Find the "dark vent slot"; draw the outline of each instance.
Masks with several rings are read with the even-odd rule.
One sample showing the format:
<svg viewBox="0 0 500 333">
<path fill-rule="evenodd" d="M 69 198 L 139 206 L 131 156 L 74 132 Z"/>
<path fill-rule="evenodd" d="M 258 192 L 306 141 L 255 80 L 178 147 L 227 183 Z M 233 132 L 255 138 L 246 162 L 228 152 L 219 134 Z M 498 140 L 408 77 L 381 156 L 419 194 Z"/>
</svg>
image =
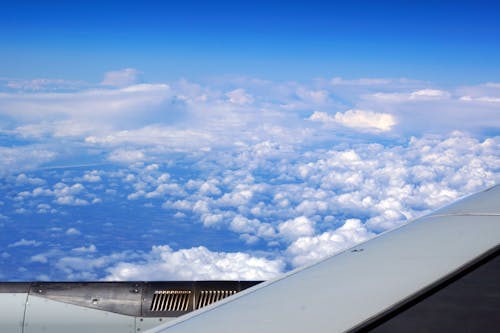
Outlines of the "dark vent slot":
<svg viewBox="0 0 500 333">
<path fill-rule="evenodd" d="M 198 309 L 218 301 L 223 299 L 236 293 L 238 292 L 235 290 L 201 290 L 200 295 L 198 300 L 196 309 Z"/>
<path fill-rule="evenodd" d="M 190 297 L 191 291 L 187 290 L 163 290 L 159 291 L 155 291 L 151 305 L 150 311 L 188 311 Z"/>
</svg>

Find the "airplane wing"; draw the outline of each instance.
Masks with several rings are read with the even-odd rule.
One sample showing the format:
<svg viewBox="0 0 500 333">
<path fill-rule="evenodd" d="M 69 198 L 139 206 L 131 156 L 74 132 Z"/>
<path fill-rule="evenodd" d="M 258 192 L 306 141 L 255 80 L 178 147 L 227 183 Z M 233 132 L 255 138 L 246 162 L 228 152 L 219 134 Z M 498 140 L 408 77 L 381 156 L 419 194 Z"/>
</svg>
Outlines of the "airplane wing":
<svg viewBox="0 0 500 333">
<path fill-rule="evenodd" d="M 497 332 L 500 325 L 500 260 L 498 256 L 500 245 L 500 184 L 487 190 L 468 197 L 458 202 L 322 261 L 253 287 L 208 307 L 183 316 L 173 322 L 158 326 L 146 333 L 233 333 L 356 332 Z"/>
</svg>

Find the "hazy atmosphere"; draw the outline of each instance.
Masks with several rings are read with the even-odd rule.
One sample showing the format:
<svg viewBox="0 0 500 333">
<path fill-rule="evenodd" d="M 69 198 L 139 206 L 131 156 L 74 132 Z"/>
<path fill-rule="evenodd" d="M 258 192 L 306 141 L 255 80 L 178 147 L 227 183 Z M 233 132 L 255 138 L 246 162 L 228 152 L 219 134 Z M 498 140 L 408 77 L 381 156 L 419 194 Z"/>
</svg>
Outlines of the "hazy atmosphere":
<svg viewBox="0 0 500 333">
<path fill-rule="evenodd" d="M 347 248 L 462 197 L 500 182 L 500 6 L 486 1 L 454 2 L 359 1 L 345 2 L 253 2 L 242 4 L 219 1 L 175 3 L 148 1 L 132 4 L 117 2 L 27 2 L 5 5 L 0 13 L 0 280 L 147 280 L 268 279 Z"/>
</svg>

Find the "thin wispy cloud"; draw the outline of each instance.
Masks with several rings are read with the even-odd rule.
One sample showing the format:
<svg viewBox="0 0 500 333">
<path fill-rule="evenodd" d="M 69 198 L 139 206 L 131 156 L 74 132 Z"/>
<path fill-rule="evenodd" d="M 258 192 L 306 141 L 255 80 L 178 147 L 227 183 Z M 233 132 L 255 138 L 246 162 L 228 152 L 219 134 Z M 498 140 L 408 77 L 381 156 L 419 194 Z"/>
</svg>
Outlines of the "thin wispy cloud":
<svg viewBox="0 0 500 333">
<path fill-rule="evenodd" d="M 131 68 L 125 68 L 125 69 L 114 71 L 110 71 L 105 73 L 103 81 L 102 80 L 101 85 L 108 86 L 119 87 L 128 86 L 137 83 L 139 79 L 141 72 L 135 69 Z"/>
</svg>

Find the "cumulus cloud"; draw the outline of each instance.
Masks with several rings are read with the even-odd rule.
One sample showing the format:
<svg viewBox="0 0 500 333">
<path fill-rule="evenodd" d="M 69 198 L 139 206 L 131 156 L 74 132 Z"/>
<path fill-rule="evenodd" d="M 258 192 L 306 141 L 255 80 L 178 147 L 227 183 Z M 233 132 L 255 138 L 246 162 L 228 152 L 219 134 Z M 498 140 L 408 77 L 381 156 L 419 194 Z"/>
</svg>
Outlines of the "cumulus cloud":
<svg viewBox="0 0 500 333">
<path fill-rule="evenodd" d="M 281 236 L 287 239 L 292 240 L 296 239 L 303 236 L 310 236 L 314 234 L 314 226 L 313 222 L 304 216 L 300 216 L 293 219 L 284 222 L 279 224 L 278 229 Z"/>
<path fill-rule="evenodd" d="M 272 276 L 281 272 L 287 267 L 299 267 L 356 244 L 380 232 L 393 228 L 466 194 L 499 182 L 498 167 L 500 160 L 498 137 L 479 140 L 467 133 L 455 132 L 445 136 L 431 135 L 411 138 L 403 142 L 389 145 L 367 142 L 345 142 L 325 148 L 315 148 L 296 151 L 277 148 L 281 145 L 271 142 L 260 142 L 242 147 L 237 150 L 216 150 L 189 157 L 189 176 L 173 170 L 171 162 L 135 163 L 115 167 L 114 171 L 106 172 L 92 166 L 68 179 L 68 173 L 61 170 L 60 175 L 67 183 L 60 182 L 50 187 L 23 181 L 32 177 L 19 177 L 22 183 L 17 183 L 18 175 L 8 178 L 11 185 L 25 187 L 17 195 L 16 204 L 29 204 L 30 200 L 37 200 L 33 207 L 40 211 L 51 212 L 58 198 L 71 197 L 90 201 L 94 196 L 88 190 L 98 183 L 81 183 L 85 175 L 99 175 L 103 184 L 114 183 L 117 190 L 108 194 L 155 200 L 163 204 L 163 214 L 182 220 L 184 227 L 193 232 L 199 232 L 204 228 L 216 228 L 227 241 L 240 246 L 239 255 L 246 255 L 241 262 L 257 258 L 265 263 L 278 261 L 285 266 L 262 268 L 236 266 L 226 270 L 219 266 L 225 259 L 238 260 L 224 252 L 212 252 L 206 249 L 186 248 L 182 250 L 158 249 L 147 254 L 136 251 L 106 255 L 106 249 L 99 249 L 103 256 L 96 256 L 97 250 L 92 244 L 74 246 L 70 256 L 37 254 L 28 258 L 30 262 L 54 262 L 58 279 L 93 279 L 106 277 L 115 279 L 158 278 L 154 271 L 155 267 L 161 267 L 162 276 L 177 278 L 220 278 Z M 195 265 L 193 269 L 200 269 L 199 274 L 182 266 L 199 257 L 203 269 Z M 250 254 L 255 249 L 263 250 L 274 259 L 264 259 Z M 79 230 L 62 229 L 59 233 L 67 237 L 66 232 L 78 236 Z M 157 213 L 158 205 L 140 208 Z M 171 263 L 183 273 L 167 270 Z M 218 264 L 213 267 L 204 265 L 213 260 Z M 44 203 L 43 198 L 50 198 L 50 204 Z"/>
<path fill-rule="evenodd" d="M 416 99 L 426 97 L 432 98 L 433 97 L 448 97 L 449 93 L 445 91 L 436 89 L 422 89 L 412 92 L 410 95 L 410 99 Z"/>
<path fill-rule="evenodd" d="M 16 184 L 20 185 L 24 185 L 28 184 L 33 185 L 41 185 L 45 183 L 45 180 L 44 180 L 40 178 L 28 177 L 26 174 L 22 173 L 16 176 Z"/>
<path fill-rule="evenodd" d="M 116 150 L 111 152 L 111 153 L 108 158 L 109 160 L 113 162 L 126 163 L 132 163 L 142 161 L 146 159 L 145 157 L 146 157 L 143 151 L 141 150 L 122 149 L 118 149 Z"/>
<path fill-rule="evenodd" d="M 291 263 L 296 267 L 319 260 L 340 251 L 355 245 L 374 236 L 361 222 L 359 219 L 349 219 L 339 228 L 335 230 L 325 232 L 317 236 L 309 237 L 302 237 L 298 239 L 289 246 L 287 250 L 287 254 L 292 257 Z"/>
<path fill-rule="evenodd" d="M 254 101 L 253 100 L 252 96 L 247 93 L 244 89 L 239 88 L 229 92 L 226 95 L 229 101 L 229 102 L 240 105 L 250 104 Z"/>
<path fill-rule="evenodd" d="M 97 247 L 93 244 L 91 244 L 87 247 L 84 246 L 80 247 L 74 248 L 71 250 L 72 252 L 81 253 L 93 253 L 97 252 Z"/>
<path fill-rule="evenodd" d="M 85 190 L 85 187 L 79 183 L 74 184 L 70 186 L 63 183 L 58 183 L 54 185 L 54 188 L 51 194 L 55 195 L 55 202 L 61 205 L 78 206 L 85 206 L 90 204 L 86 199 L 76 197 Z"/>
<path fill-rule="evenodd" d="M 242 184 L 238 184 L 232 192 L 224 194 L 221 198 L 217 201 L 219 205 L 226 206 L 232 206 L 236 207 L 246 205 L 251 200 L 254 195 L 253 188 L 247 186 Z"/>
<path fill-rule="evenodd" d="M 43 264 L 47 263 L 49 259 L 48 259 L 47 255 L 43 254 L 39 254 L 31 256 L 30 261 L 32 262 L 43 263 Z"/>
<path fill-rule="evenodd" d="M 135 200 L 141 198 L 141 197 L 149 199 L 156 198 L 160 198 L 165 196 L 174 197 L 178 196 L 182 196 L 184 192 L 182 188 L 177 184 L 160 184 L 153 190 L 149 192 L 142 190 L 132 193 L 127 196 L 127 199 L 131 200 Z"/>
<path fill-rule="evenodd" d="M 81 232 L 75 228 L 70 228 L 66 230 L 65 234 L 70 236 L 74 236 L 82 234 L 81 233 Z"/>
<path fill-rule="evenodd" d="M 339 112 L 332 116 L 324 112 L 315 111 L 309 118 L 309 120 L 327 123 L 337 123 L 341 125 L 355 129 L 373 131 L 378 131 L 383 132 L 391 130 L 393 126 L 397 123 L 393 115 L 385 113 L 380 113 L 364 110 L 349 110 L 343 113 Z"/>
<path fill-rule="evenodd" d="M 37 213 L 40 214 L 55 213 L 58 212 L 49 205 L 49 204 L 42 203 L 37 205 Z"/>
<path fill-rule="evenodd" d="M 230 224 L 232 232 L 246 233 L 250 225 L 257 225 L 255 216 L 259 216 L 261 223 L 272 216 L 291 220 L 304 215 L 313 222 L 322 216 L 345 214 L 364 216 L 370 229 L 378 232 L 392 228 L 410 219 L 455 199 L 464 194 L 492 184 L 496 181 L 498 176 L 494 170 L 499 157 L 497 151 L 493 148 L 495 140 L 478 141 L 465 134 L 458 132 L 446 139 L 436 137 L 414 138 L 403 146 L 385 147 L 379 144 L 359 144 L 344 148 L 335 148 L 299 155 L 296 162 L 288 162 L 277 167 L 265 163 L 266 158 L 253 155 L 241 161 L 241 167 L 245 168 L 258 160 L 267 173 L 271 183 L 285 175 L 300 185 L 285 184 L 261 187 L 259 192 L 251 191 L 254 180 L 250 179 L 243 181 L 241 175 L 233 180 L 239 184 L 221 195 L 221 200 L 214 200 L 209 197 L 192 196 L 172 203 L 169 207 L 200 214 L 206 226 L 224 225 L 231 221 L 231 216 L 242 215 L 245 219 L 238 218 Z M 273 200 L 262 201 L 262 194 Z M 273 174 L 272 167 L 282 171 Z M 283 224 L 283 237 L 286 229 Z"/>
<path fill-rule="evenodd" d="M 245 217 L 240 215 L 236 215 L 232 220 L 229 226 L 230 230 L 241 234 L 241 238 L 245 240 L 246 243 L 251 244 L 256 242 L 260 239 L 271 239 L 276 237 L 276 232 L 274 227 L 269 223 L 264 223 L 256 219 L 249 219 Z"/>
<path fill-rule="evenodd" d="M 104 279 L 109 280 L 266 280 L 276 276 L 284 270 L 284 262 L 280 260 L 273 260 L 256 257 L 240 252 L 229 253 L 219 252 L 213 252 L 202 246 L 174 251 L 168 246 L 163 246 L 154 246 L 151 252 L 145 256 L 145 260 L 139 263 L 132 263 L 122 262 L 108 269 L 109 275 Z"/>
<path fill-rule="evenodd" d="M 52 186 L 52 189 L 41 186 L 35 188 L 31 191 L 25 191 L 19 192 L 15 198 L 18 201 L 22 201 L 27 198 L 54 197 L 54 202 L 60 205 L 73 206 L 86 206 L 86 205 L 99 203 L 101 201 L 93 194 L 88 192 L 86 188 L 81 183 L 77 183 L 70 185 L 61 182 L 59 182 Z M 53 212 L 49 204 L 42 204 L 37 207 L 39 209 L 39 213 L 44 213 Z M 93 199 L 90 202 L 89 199 Z"/>
<path fill-rule="evenodd" d="M 82 179 L 83 181 L 93 183 L 101 182 L 102 179 L 101 178 L 99 174 L 99 171 L 95 170 L 91 170 L 93 171 L 86 171 Z"/>
</svg>

